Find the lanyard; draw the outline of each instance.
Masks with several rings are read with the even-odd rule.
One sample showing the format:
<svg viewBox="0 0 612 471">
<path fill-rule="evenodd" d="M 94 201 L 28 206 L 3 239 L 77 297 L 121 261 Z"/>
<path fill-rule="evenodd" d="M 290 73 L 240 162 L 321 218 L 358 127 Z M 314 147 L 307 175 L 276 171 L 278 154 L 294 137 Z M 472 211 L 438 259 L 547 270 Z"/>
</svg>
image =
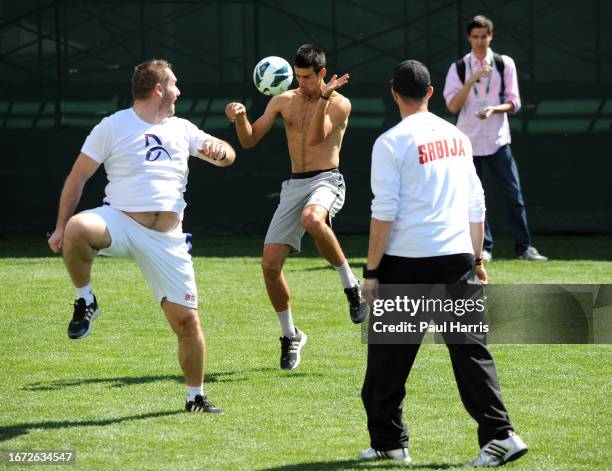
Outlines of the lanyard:
<svg viewBox="0 0 612 471">
<path fill-rule="evenodd" d="M 493 72 L 492 70 L 487 79 L 485 92 L 487 97 L 489 93 Z M 468 64 L 470 75 L 473 75 L 473 70 L 472 66 L 471 55 L 469 57 Z M 485 60 L 492 63 L 491 58 L 491 51 L 488 51 Z M 476 84 L 474 84 L 473 89 L 474 93 L 477 98 L 478 94 L 478 93 Z"/>
</svg>

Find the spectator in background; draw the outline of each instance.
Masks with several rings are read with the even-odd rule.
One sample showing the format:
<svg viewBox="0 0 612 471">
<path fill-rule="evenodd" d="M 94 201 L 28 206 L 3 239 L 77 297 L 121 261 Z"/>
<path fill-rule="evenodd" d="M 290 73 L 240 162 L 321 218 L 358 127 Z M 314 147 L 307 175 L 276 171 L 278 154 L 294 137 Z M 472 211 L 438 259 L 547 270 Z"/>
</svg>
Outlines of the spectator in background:
<svg viewBox="0 0 612 471">
<path fill-rule="evenodd" d="M 459 113 L 457 127 L 469 137 L 473 148 L 475 169 L 479 177 L 483 182 L 483 168 L 485 164 L 495 177 L 501 188 L 508 212 L 511 232 L 515 241 L 515 250 L 519 259 L 534 261 L 544 261 L 548 258 L 540 254 L 533 246 L 527 220 L 526 208 L 521 188 L 517 165 L 513 157 L 510 145 L 511 137 L 507 113 L 517 113 L 521 106 L 515 62 L 509 56 L 496 54 L 489 48 L 493 37 L 493 23 L 486 17 L 478 15 L 467 24 L 467 38 L 472 48 L 471 52 L 450 66 L 447 75 L 443 94 L 448 108 L 452 113 Z M 484 249 L 482 255 L 485 261 L 491 261 L 493 250 L 493 239 L 489 223 L 485 221 Z"/>
</svg>

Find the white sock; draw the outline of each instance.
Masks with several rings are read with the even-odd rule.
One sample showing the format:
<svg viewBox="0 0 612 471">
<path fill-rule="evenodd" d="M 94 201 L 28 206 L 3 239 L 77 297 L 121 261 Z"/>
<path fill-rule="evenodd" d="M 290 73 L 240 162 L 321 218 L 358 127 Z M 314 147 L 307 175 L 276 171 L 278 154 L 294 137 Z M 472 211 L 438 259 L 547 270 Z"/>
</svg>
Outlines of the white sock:
<svg viewBox="0 0 612 471">
<path fill-rule="evenodd" d="M 202 396 L 204 395 L 203 390 L 203 385 L 199 385 L 201 386 L 194 386 L 196 387 L 191 386 L 187 386 L 187 401 L 194 401 L 196 396 L 198 395 Z"/>
<path fill-rule="evenodd" d="M 349 265 L 348 261 L 345 261 L 343 265 L 336 267 L 334 267 L 338 273 L 340 277 L 343 288 L 350 288 L 359 284 L 358 280 L 353 273 Z"/>
<path fill-rule="evenodd" d="M 295 332 L 295 327 L 293 321 L 291 311 L 290 306 L 286 311 L 277 312 L 278 319 L 281 326 L 282 336 L 289 338 L 295 336 L 296 330 Z"/>
<path fill-rule="evenodd" d="M 84 298 L 87 305 L 93 303 L 93 293 L 90 282 L 88 284 L 80 288 L 76 288 L 76 297 L 77 299 L 82 298 Z"/>
</svg>

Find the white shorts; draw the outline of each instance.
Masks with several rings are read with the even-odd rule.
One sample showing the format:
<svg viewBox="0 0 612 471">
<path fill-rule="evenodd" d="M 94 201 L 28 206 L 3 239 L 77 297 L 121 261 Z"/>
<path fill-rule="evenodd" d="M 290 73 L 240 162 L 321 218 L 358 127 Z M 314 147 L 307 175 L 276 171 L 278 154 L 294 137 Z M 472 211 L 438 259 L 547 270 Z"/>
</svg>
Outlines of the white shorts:
<svg viewBox="0 0 612 471">
<path fill-rule="evenodd" d="M 310 178 L 291 178 L 283 182 L 280 195 L 280 201 L 268 229 L 265 239 L 264 244 L 276 243 L 290 245 L 294 254 L 301 250 L 301 240 L 306 230 L 301 223 L 301 218 L 304 208 L 311 205 L 323 206 L 328 212 L 328 223 L 331 228 L 331 221 L 344 205 L 345 193 L 345 185 L 343 177 L 338 170 L 321 172 Z"/>
<path fill-rule="evenodd" d="M 112 241 L 110 246 L 99 251 L 98 255 L 133 258 L 139 266 L 158 303 L 164 298 L 171 302 L 193 308 L 197 308 L 197 291 L 190 249 L 187 239 L 187 235 L 183 233 L 181 225 L 169 232 L 160 232 L 146 228 L 122 212 L 107 206 L 103 206 L 84 212 L 99 216 L 105 224 L 110 234 Z"/>
</svg>

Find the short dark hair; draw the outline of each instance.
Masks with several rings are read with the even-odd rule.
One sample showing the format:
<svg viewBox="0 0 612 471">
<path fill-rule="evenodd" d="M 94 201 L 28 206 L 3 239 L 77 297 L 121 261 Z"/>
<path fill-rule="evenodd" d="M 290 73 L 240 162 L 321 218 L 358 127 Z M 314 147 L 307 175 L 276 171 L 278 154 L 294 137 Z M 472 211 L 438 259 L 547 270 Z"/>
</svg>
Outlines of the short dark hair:
<svg viewBox="0 0 612 471">
<path fill-rule="evenodd" d="M 172 64 L 163 59 L 153 59 L 135 66 L 132 78 L 132 94 L 134 100 L 147 99 L 155 87 L 159 82 L 165 89 L 169 80 L 169 75 L 168 70 L 172 70 Z"/>
<path fill-rule="evenodd" d="M 326 57 L 323 50 L 311 44 L 304 44 L 297 50 L 294 61 L 294 65 L 299 68 L 308 68 L 312 67 L 317 74 L 322 68 L 326 67 Z"/>
<path fill-rule="evenodd" d="M 491 34 L 493 31 L 493 22 L 488 18 L 482 15 L 477 15 L 468 23 L 466 27 L 467 35 L 469 36 L 472 30 L 476 28 L 486 28 L 488 34 Z"/>
</svg>

